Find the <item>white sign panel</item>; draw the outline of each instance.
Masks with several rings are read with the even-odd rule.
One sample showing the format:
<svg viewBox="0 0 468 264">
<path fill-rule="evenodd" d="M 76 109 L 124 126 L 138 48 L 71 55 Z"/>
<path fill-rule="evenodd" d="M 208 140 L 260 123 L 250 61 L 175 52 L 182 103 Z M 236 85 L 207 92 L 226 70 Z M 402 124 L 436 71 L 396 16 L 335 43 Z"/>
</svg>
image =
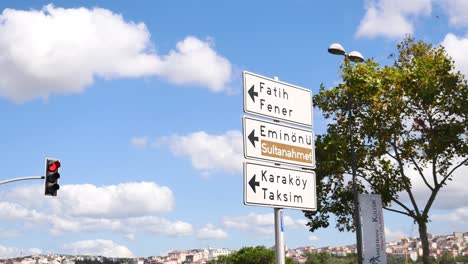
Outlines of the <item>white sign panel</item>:
<svg viewBox="0 0 468 264">
<path fill-rule="evenodd" d="M 316 210 L 316 190 L 315 173 L 311 171 L 288 169 L 246 162 L 244 165 L 244 204 L 261 206 L 296 209 L 313 211 Z"/>
<path fill-rule="evenodd" d="M 315 168 L 314 136 L 312 131 L 273 123 L 247 117 L 243 117 L 244 154 L 245 158 L 251 158 L 269 161 L 285 163 L 297 166 Z"/>
<path fill-rule="evenodd" d="M 383 217 L 381 197 L 379 194 L 359 194 L 359 201 L 362 230 L 363 250 L 363 263 L 368 264 L 387 264 L 386 252 Z"/>
<path fill-rule="evenodd" d="M 282 120 L 306 126 L 312 126 L 312 98 L 311 91 L 303 88 L 258 75 L 245 71 L 244 70 L 243 75 L 244 105 L 244 111 L 248 113 L 260 115 L 279 120 Z"/>
</svg>

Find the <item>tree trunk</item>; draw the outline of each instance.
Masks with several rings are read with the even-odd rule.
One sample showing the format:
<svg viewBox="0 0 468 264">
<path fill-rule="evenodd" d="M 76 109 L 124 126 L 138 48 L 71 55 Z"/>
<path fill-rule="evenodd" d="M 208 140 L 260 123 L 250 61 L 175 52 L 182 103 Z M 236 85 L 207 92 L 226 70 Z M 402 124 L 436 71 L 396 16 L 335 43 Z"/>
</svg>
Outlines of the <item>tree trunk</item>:
<svg viewBox="0 0 468 264">
<path fill-rule="evenodd" d="M 431 264 L 429 253 L 429 243 L 427 233 L 427 222 L 424 220 L 426 219 L 421 219 L 417 221 L 418 225 L 419 233 L 422 245 L 423 253 L 423 263 L 426 264 Z"/>
</svg>

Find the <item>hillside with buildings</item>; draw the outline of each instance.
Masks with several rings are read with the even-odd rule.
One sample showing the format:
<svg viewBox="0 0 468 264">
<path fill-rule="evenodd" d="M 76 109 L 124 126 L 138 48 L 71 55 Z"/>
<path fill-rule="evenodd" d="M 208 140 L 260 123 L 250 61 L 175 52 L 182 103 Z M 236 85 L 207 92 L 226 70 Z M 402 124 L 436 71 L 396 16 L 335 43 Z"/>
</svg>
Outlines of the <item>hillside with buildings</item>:
<svg viewBox="0 0 468 264">
<path fill-rule="evenodd" d="M 227 255 L 235 251 L 223 248 L 209 248 L 205 249 L 175 250 L 169 252 L 164 256 L 154 256 L 135 258 L 108 258 L 101 256 L 59 255 L 61 254 L 29 256 L 6 259 L 0 260 L 0 264 L 38 264 L 53 263 L 57 264 L 104 263 L 151 264 L 203 264 L 222 255 Z M 435 258 L 440 258 L 443 254 L 448 254 L 455 257 L 460 256 L 468 256 L 468 232 L 453 232 L 453 234 L 437 236 L 429 235 L 431 250 L 430 255 Z M 356 252 L 356 245 L 346 245 L 348 246 L 329 247 L 320 247 L 306 246 L 293 249 L 286 249 L 286 256 L 291 257 L 295 263 L 305 263 L 307 253 L 319 253 L 324 252 L 334 256 L 346 256 Z M 387 254 L 395 259 L 415 259 L 422 254 L 421 242 L 419 238 L 409 237 L 397 241 L 387 242 Z"/>
</svg>

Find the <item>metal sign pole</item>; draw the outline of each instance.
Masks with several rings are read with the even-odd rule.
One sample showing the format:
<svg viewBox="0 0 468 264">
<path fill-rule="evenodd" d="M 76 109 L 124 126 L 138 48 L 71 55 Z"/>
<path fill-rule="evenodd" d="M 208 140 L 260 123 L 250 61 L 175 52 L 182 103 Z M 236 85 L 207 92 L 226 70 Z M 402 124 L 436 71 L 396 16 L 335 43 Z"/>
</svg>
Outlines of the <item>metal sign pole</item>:
<svg viewBox="0 0 468 264">
<path fill-rule="evenodd" d="M 275 235 L 276 257 L 276 264 L 285 264 L 284 239 L 284 235 L 283 230 L 284 232 L 283 213 L 283 209 L 281 208 L 274 208 L 275 226 Z M 274 80 L 278 81 L 280 79 L 276 76 L 275 75 Z"/>
<path fill-rule="evenodd" d="M 283 213 L 283 209 L 281 208 L 274 208 L 275 228 L 275 243 L 276 251 L 275 249 L 276 255 L 276 264 L 285 264 L 285 255 L 284 236 Z"/>
</svg>

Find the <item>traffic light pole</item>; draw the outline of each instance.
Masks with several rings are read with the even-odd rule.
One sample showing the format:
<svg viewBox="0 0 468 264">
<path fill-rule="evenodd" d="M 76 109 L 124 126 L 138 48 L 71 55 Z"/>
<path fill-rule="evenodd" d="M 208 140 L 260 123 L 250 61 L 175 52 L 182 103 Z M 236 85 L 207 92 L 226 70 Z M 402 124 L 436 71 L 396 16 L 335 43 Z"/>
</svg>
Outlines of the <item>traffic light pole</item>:
<svg viewBox="0 0 468 264">
<path fill-rule="evenodd" d="M 12 182 L 20 181 L 25 180 L 43 179 L 45 179 L 45 176 L 32 176 L 28 177 L 23 177 L 17 178 L 1 181 L 0 180 L 0 185 Z"/>
</svg>

